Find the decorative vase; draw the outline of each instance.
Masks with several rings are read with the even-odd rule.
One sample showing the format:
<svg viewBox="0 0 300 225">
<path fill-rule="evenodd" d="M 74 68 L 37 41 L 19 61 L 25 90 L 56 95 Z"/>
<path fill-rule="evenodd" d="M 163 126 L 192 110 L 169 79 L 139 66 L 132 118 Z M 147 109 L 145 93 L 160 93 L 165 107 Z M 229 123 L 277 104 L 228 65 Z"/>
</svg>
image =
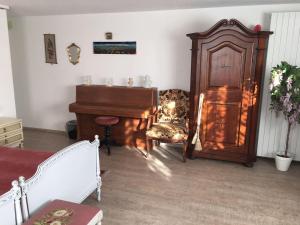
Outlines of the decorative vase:
<svg viewBox="0 0 300 225">
<path fill-rule="evenodd" d="M 87 75 L 82 77 L 83 81 L 83 85 L 91 85 L 92 83 L 92 79 L 91 75 Z"/>
<path fill-rule="evenodd" d="M 130 77 L 128 79 L 128 87 L 132 87 L 133 85 L 133 79 L 134 78 Z"/>
<path fill-rule="evenodd" d="M 110 86 L 108 87 L 113 86 L 113 78 L 110 78 L 106 79 L 106 86 Z"/>
<path fill-rule="evenodd" d="M 143 81 L 143 87 L 148 88 L 150 88 L 152 83 L 151 79 L 149 75 L 145 75 L 147 76 L 144 76 Z"/>
<path fill-rule="evenodd" d="M 281 153 L 277 153 L 275 157 L 275 162 L 277 170 L 282 171 L 286 171 L 288 170 L 293 159 L 292 155 L 288 153 L 288 156 L 286 157 L 285 158 L 284 153 L 280 152 Z"/>
</svg>

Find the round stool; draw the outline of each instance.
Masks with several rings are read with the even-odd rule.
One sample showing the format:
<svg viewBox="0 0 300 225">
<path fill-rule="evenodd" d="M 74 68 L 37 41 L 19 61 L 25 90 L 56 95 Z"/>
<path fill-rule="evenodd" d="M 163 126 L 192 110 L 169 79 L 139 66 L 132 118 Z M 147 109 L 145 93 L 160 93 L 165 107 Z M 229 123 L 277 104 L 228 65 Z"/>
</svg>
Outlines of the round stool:
<svg viewBox="0 0 300 225">
<path fill-rule="evenodd" d="M 118 117 L 110 116 L 100 116 L 95 118 L 95 123 L 100 126 L 103 126 L 104 128 L 104 133 L 105 137 L 103 141 L 101 143 L 105 144 L 108 150 L 108 155 L 110 155 L 110 141 L 111 127 L 119 122 L 119 118 Z"/>
</svg>

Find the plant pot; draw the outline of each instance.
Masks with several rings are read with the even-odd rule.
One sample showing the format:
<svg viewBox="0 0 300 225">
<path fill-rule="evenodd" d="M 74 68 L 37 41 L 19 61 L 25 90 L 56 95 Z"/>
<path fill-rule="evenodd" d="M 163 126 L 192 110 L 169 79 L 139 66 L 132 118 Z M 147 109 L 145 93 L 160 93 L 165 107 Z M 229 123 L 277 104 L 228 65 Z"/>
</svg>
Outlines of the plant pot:
<svg viewBox="0 0 300 225">
<path fill-rule="evenodd" d="M 284 157 L 284 154 L 282 153 L 277 153 L 275 157 L 275 162 L 277 170 L 282 171 L 286 171 L 288 170 L 293 159 L 292 155 L 288 154 L 288 157 Z"/>
</svg>

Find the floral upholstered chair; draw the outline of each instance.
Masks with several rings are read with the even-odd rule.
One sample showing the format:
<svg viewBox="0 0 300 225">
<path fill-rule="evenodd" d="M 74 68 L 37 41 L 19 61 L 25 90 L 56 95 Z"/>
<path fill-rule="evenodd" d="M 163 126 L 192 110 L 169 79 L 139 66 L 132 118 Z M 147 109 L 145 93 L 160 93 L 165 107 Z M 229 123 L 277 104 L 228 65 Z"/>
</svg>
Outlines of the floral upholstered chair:
<svg viewBox="0 0 300 225">
<path fill-rule="evenodd" d="M 185 163 L 185 156 L 187 145 L 188 132 L 187 123 L 189 104 L 189 93 L 183 90 L 177 89 L 168 89 L 170 90 L 159 91 L 159 106 L 157 111 L 149 120 L 148 124 L 148 128 L 146 132 L 147 142 L 147 155 L 152 147 L 153 139 L 159 146 L 160 142 L 169 143 L 183 143 L 183 160 Z"/>
</svg>

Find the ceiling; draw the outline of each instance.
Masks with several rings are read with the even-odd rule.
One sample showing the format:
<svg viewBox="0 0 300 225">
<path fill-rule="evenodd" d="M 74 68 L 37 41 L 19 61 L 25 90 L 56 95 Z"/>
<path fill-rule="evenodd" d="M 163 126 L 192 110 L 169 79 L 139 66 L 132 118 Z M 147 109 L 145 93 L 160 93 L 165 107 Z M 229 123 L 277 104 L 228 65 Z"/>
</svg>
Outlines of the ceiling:
<svg viewBox="0 0 300 225">
<path fill-rule="evenodd" d="M 10 6 L 10 13 L 14 15 L 21 16 L 53 15 L 66 14 L 79 14 L 94 13 L 117 12 L 148 11 L 157 10 L 183 9 L 213 7 L 232 6 L 250 5 L 273 4 L 300 3 L 300 0 L 0 0 L 0 4 Z"/>
</svg>

